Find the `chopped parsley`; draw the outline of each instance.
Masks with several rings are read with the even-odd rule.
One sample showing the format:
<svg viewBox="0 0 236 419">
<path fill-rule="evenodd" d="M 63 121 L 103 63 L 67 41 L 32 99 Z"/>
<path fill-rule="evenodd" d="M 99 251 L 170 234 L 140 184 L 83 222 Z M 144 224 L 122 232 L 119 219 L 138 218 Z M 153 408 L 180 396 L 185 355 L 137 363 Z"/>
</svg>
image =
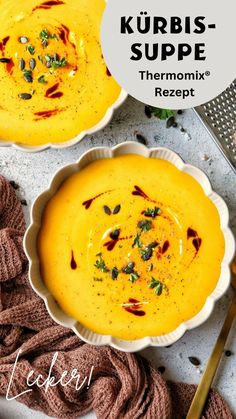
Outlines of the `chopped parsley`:
<svg viewBox="0 0 236 419">
<path fill-rule="evenodd" d="M 31 45 L 33 44 L 30 44 L 26 46 L 26 50 L 32 55 L 36 54 L 35 53 L 35 48 Z"/>
<path fill-rule="evenodd" d="M 154 218 L 159 215 L 161 214 L 161 209 L 157 207 L 153 207 L 155 208 L 150 209 L 152 208 L 148 208 L 144 213 L 145 216 L 148 217 Z"/>
<path fill-rule="evenodd" d="M 154 289 L 156 294 L 156 295 L 160 296 L 162 294 L 164 286 L 164 284 L 158 280 L 156 280 L 153 276 L 152 279 L 148 284 L 149 288 Z"/>
<path fill-rule="evenodd" d="M 136 237 L 135 237 L 132 245 L 133 249 L 134 247 L 138 247 L 140 248 L 142 247 L 142 243 L 140 239 L 141 235 L 141 233 L 137 233 Z"/>
<path fill-rule="evenodd" d="M 51 39 L 58 39 L 58 38 L 56 34 L 51 34 L 47 29 L 43 29 L 40 33 L 39 37 L 40 37 L 42 44 L 42 45 L 46 47 L 48 44 L 48 40 Z"/>
<path fill-rule="evenodd" d="M 95 264 L 94 266 L 102 272 L 105 273 L 109 272 L 109 270 L 106 265 L 104 260 L 103 259 L 101 254 L 96 255 L 99 256 L 99 259 L 97 259 Z"/>
<path fill-rule="evenodd" d="M 38 78 L 38 82 L 43 84 L 47 83 L 47 82 L 44 75 L 42 75 Z"/>
<path fill-rule="evenodd" d="M 136 272 L 134 272 L 130 274 L 129 281 L 133 283 L 135 283 L 140 277 L 140 275 Z"/>
<path fill-rule="evenodd" d="M 146 232 L 150 230 L 151 230 L 152 226 L 152 222 L 149 220 L 143 220 L 138 223 L 138 227 L 140 228 L 142 232 Z"/>
</svg>

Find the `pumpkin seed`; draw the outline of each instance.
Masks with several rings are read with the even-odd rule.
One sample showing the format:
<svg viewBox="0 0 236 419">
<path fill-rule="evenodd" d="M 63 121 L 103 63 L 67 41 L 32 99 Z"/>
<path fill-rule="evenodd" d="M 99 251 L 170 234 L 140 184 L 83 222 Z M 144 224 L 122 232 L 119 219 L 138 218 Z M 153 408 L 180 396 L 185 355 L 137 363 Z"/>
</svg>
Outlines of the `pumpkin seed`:
<svg viewBox="0 0 236 419">
<path fill-rule="evenodd" d="M 118 205 L 113 209 L 112 213 L 115 215 L 119 213 L 121 208 L 121 205 L 120 204 Z"/>
<path fill-rule="evenodd" d="M 117 267 L 113 267 L 111 271 L 111 275 L 113 280 L 116 280 L 118 278 L 119 272 L 119 271 Z"/>
<path fill-rule="evenodd" d="M 148 116 L 146 117 L 150 119 L 152 115 L 151 111 L 149 106 L 145 106 L 145 111 L 144 109 L 145 113 L 145 115 Z"/>
<path fill-rule="evenodd" d="M 120 229 L 115 229 L 110 235 L 111 239 L 116 240 L 119 238 L 120 233 Z"/>
<path fill-rule="evenodd" d="M 104 212 L 108 215 L 111 215 L 111 209 L 106 205 L 104 205 L 103 208 Z"/>
<path fill-rule="evenodd" d="M 136 137 L 138 142 L 144 145 L 147 145 L 147 140 L 143 135 L 139 134 L 137 134 Z"/>
<path fill-rule="evenodd" d="M 25 60 L 24 59 L 20 59 L 19 62 L 19 68 L 21 71 L 25 69 Z"/>
<path fill-rule="evenodd" d="M 31 71 L 26 70 L 24 73 L 24 78 L 26 82 L 31 83 L 33 82 L 33 78 L 31 72 Z"/>
<path fill-rule="evenodd" d="M 191 363 L 195 366 L 197 367 L 200 366 L 201 363 L 199 359 L 195 357 L 192 357 L 192 356 L 188 358 Z"/>
<path fill-rule="evenodd" d="M 167 120 L 166 127 L 168 128 L 173 127 L 173 126 L 175 123 L 175 118 L 176 117 L 172 116 Z"/>
<path fill-rule="evenodd" d="M 9 182 L 12 187 L 16 190 L 20 189 L 19 188 L 19 185 L 14 181 L 13 180 Z"/>
<path fill-rule="evenodd" d="M 36 65 L 36 60 L 33 58 L 31 58 L 29 62 L 30 69 L 33 70 L 35 69 Z"/>
<path fill-rule="evenodd" d="M 130 274 L 134 272 L 135 263 L 133 262 L 129 262 L 128 265 L 123 268 L 122 271 L 127 274 Z"/>
<path fill-rule="evenodd" d="M 3 63 L 9 63 L 11 60 L 8 58 L 0 58 L 0 62 Z"/>
<path fill-rule="evenodd" d="M 19 37 L 18 39 L 21 44 L 25 44 L 29 42 L 29 39 L 27 37 L 23 36 Z"/>
<path fill-rule="evenodd" d="M 31 99 L 32 97 L 32 95 L 28 93 L 21 93 L 18 95 L 20 99 L 27 100 Z"/>
</svg>

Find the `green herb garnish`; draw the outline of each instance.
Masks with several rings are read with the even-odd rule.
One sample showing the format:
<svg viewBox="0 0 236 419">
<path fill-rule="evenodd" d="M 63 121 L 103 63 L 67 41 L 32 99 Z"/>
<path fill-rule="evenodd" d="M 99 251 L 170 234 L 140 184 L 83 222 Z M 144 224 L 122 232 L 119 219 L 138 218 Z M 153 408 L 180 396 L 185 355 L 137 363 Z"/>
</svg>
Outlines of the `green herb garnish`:
<svg viewBox="0 0 236 419">
<path fill-rule="evenodd" d="M 109 270 L 106 265 L 104 260 L 103 259 L 101 254 L 97 255 L 99 256 L 99 259 L 97 259 L 95 264 L 94 266 L 102 272 L 105 273 L 109 272 Z"/>
<path fill-rule="evenodd" d="M 152 279 L 148 284 L 149 288 L 154 289 L 156 294 L 159 296 L 162 294 L 164 286 L 163 283 L 158 280 L 156 280 L 153 276 Z"/>
<path fill-rule="evenodd" d="M 118 278 L 119 272 L 119 271 L 117 267 L 113 267 L 111 271 L 111 275 L 113 280 L 116 280 Z"/>
<path fill-rule="evenodd" d="M 47 82 L 44 75 L 42 75 L 38 78 L 38 82 L 43 84 L 47 83 Z"/>
<path fill-rule="evenodd" d="M 143 220 L 138 223 L 138 227 L 140 228 L 142 232 L 146 232 L 150 230 L 151 230 L 152 226 L 152 222 L 149 220 Z"/>
<path fill-rule="evenodd" d="M 150 209 L 152 208 L 147 208 L 149 209 L 145 210 L 144 215 L 147 217 L 155 218 L 157 216 L 161 214 L 161 209 L 157 207 L 153 207 L 155 208 Z"/>
<path fill-rule="evenodd" d="M 142 256 L 142 260 L 146 261 L 150 260 L 151 256 L 152 258 L 153 253 L 153 249 L 151 247 L 147 247 L 143 250 L 144 249 L 140 249 L 140 253 Z"/>
<path fill-rule="evenodd" d="M 140 277 L 140 275 L 136 272 L 134 272 L 130 274 L 129 281 L 133 283 L 135 283 Z"/>
<path fill-rule="evenodd" d="M 50 33 L 47 29 L 43 29 L 40 33 L 39 38 L 40 36 L 41 41 L 43 46 L 47 46 L 48 44 L 48 40 L 51 39 L 58 39 L 57 35 L 55 34 L 50 34 Z"/>
<path fill-rule="evenodd" d="M 65 67 L 68 63 L 65 57 L 64 57 L 60 59 L 56 53 L 54 56 L 47 54 L 45 55 L 45 59 L 48 65 L 49 65 L 54 69 L 60 68 L 61 67 Z"/>
<path fill-rule="evenodd" d="M 158 118 L 162 120 L 165 120 L 171 117 L 172 116 L 174 116 L 174 112 L 173 110 L 157 108 L 156 107 L 148 106 L 148 110 L 149 110 L 151 115 L 153 115 Z"/>
<path fill-rule="evenodd" d="M 58 68 L 59 67 L 65 67 L 67 65 L 67 61 L 66 58 L 62 58 L 62 59 L 52 61 L 52 63 L 51 64 L 54 69 Z"/>
<path fill-rule="evenodd" d="M 138 247 L 140 248 L 142 247 L 142 243 L 140 239 L 141 235 L 141 233 L 137 233 L 136 237 L 135 237 L 132 245 L 133 249 L 134 247 Z"/>
<path fill-rule="evenodd" d="M 33 44 L 30 44 L 26 46 L 26 50 L 32 55 L 36 54 L 35 53 L 35 48 L 31 45 Z"/>
</svg>

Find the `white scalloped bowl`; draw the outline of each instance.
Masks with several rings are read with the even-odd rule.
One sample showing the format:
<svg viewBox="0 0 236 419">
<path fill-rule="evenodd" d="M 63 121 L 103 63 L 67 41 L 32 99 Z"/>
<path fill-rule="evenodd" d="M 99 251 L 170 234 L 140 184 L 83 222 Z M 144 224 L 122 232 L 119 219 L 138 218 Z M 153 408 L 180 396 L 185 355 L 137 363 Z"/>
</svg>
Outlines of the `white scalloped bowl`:
<svg viewBox="0 0 236 419">
<path fill-rule="evenodd" d="M 24 248 L 29 260 L 29 274 L 30 282 L 34 290 L 44 301 L 51 317 L 58 323 L 63 326 L 70 328 L 83 340 L 94 345 L 109 345 L 123 351 L 132 352 L 140 350 L 148 346 L 167 346 L 175 342 L 182 337 L 185 331 L 196 327 L 206 321 L 212 312 L 215 302 L 225 293 L 229 286 L 230 282 L 230 264 L 235 252 L 235 241 L 232 233 L 229 227 L 229 213 L 226 205 L 221 197 L 212 191 L 211 185 L 206 175 L 200 170 L 192 165 L 186 164 L 183 161 L 176 153 L 166 148 L 154 148 L 150 149 L 138 143 L 132 142 L 125 142 L 112 148 L 106 147 L 100 147 L 94 148 L 84 153 L 76 163 L 70 164 L 65 166 L 56 173 L 48 189 L 39 196 L 34 202 L 31 213 L 31 223 L 26 233 L 24 240 Z M 42 215 L 48 202 L 57 191 L 66 178 L 82 169 L 92 161 L 103 158 L 109 158 L 124 154 L 132 154 L 142 155 L 146 157 L 159 158 L 169 161 L 180 170 L 192 176 L 201 186 L 205 193 L 217 208 L 220 218 L 221 227 L 225 241 L 225 253 L 222 261 L 220 276 L 216 287 L 212 293 L 206 300 L 205 304 L 199 313 L 189 320 L 181 324 L 173 332 L 160 336 L 147 337 L 140 339 L 131 341 L 119 339 L 112 336 L 97 334 L 86 328 L 78 322 L 64 313 L 57 304 L 45 285 L 41 277 L 40 270 L 40 263 L 37 251 L 37 238 L 40 228 Z"/>
</svg>

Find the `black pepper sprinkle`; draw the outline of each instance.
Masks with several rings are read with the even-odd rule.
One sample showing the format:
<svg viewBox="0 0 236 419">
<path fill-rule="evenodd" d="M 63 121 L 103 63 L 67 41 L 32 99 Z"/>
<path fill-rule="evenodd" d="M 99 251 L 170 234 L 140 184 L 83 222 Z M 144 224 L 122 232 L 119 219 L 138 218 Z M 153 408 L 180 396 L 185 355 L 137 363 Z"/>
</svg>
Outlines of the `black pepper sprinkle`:
<svg viewBox="0 0 236 419">
<path fill-rule="evenodd" d="M 20 189 L 19 188 L 19 185 L 14 181 L 13 180 L 9 182 L 12 187 L 16 190 Z"/>
<path fill-rule="evenodd" d="M 24 198 L 23 200 L 22 198 L 21 203 L 23 206 L 27 206 L 28 205 L 26 200 Z"/>
<path fill-rule="evenodd" d="M 159 368 L 158 366 L 158 370 L 161 374 L 165 374 L 164 373 L 166 369 L 164 366 L 160 366 Z"/>
<path fill-rule="evenodd" d="M 182 116 L 183 112 L 182 110 L 178 110 L 177 112 L 180 116 L 181 114 Z"/>
<path fill-rule="evenodd" d="M 195 366 L 197 367 L 201 365 L 201 363 L 199 359 L 195 357 L 190 357 L 188 358 L 191 363 Z"/>
<path fill-rule="evenodd" d="M 230 350 L 226 350 L 225 352 L 225 356 L 228 357 L 229 357 L 233 354 L 232 353 Z"/>
<path fill-rule="evenodd" d="M 187 132 L 186 131 L 182 126 L 181 131 L 183 133 Z"/>
<path fill-rule="evenodd" d="M 147 140 L 143 135 L 139 134 L 137 134 L 136 137 L 138 142 L 144 145 L 147 145 Z"/>
</svg>

